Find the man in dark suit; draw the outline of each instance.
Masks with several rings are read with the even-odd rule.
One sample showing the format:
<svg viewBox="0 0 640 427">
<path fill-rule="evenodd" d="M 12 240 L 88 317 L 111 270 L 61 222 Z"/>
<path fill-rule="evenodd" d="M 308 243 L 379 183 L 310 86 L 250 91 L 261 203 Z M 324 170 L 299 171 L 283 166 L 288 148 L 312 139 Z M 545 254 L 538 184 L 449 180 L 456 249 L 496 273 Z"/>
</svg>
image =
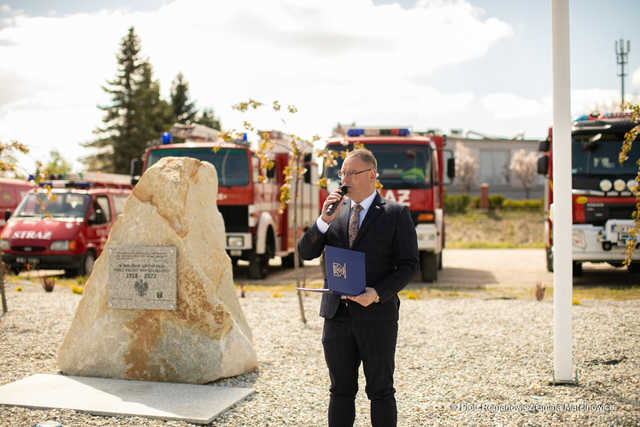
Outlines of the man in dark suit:
<svg viewBox="0 0 640 427">
<path fill-rule="evenodd" d="M 322 341 L 331 384 L 328 416 L 329 426 L 352 426 L 355 419 L 355 398 L 358 388 L 358 369 L 362 361 L 366 380 L 366 393 L 371 402 L 371 419 L 373 426 L 396 426 L 397 412 L 393 383 L 395 349 L 397 340 L 399 300 L 397 294 L 415 274 L 418 262 L 417 239 L 414 225 L 407 207 L 382 198 L 376 191 L 377 163 L 373 154 L 367 149 L 356 149 L 348 154 L 339 173 L 343 184 L 349 186 L 348 197 L 341 199 L 341 193 L 335 190 L 327 197 L 318 220 L 302 237 L 298 245 L 299 254 L 304 259 L 312 259 L 320 256 L 325 245 L 347 248 L 365 253 L 366 271 L 366 288 L 363 294 L 347 298 L 331 294 L 322 294 L 320 315 L 325 318 Z M 328 206 L 336 202 L 341 204 L 331 216 L 327 215 Z"/>
</svg>

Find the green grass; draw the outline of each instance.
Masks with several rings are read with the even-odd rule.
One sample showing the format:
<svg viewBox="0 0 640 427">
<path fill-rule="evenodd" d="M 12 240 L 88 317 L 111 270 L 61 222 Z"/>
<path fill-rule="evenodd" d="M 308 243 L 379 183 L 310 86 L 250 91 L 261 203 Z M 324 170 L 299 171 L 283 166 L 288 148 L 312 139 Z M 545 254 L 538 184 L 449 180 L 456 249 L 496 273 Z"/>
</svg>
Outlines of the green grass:
<svg viewBox="0 0 640 427">
<path fill-rule="evenodd" d="M 515 248 L 544 248 L 544 218 L 541 212 L 501 210 L 482 211 L 478 209 L 470 209 L 466 214 L 451 214 L 445 215 L 446 233 L 446 247 L 456 249 L 493 249 L 498 248 L 502 249 Z"/>
</svg>

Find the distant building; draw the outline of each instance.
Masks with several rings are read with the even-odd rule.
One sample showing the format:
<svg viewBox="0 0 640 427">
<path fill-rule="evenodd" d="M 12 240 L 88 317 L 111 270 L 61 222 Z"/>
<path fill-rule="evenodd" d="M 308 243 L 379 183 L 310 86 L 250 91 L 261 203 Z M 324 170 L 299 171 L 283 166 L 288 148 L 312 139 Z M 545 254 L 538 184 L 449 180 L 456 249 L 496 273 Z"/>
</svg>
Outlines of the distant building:
<svg viewBox="0 0 640 427">
<path fill-rule="evenodd" d="M 446 149 L 455 154 L 457 144 L 462 144 L 470 150 L 471 156 L 477 159 L 479 167 L 475 182 L 469 194 L 475 196 L 480 194 L 480 184 L 488 183 L 490 194 L 499 194 L 511 199 L 525 199 L 525 192 L 521 183 L 512 173 L 510 167 L 512 155 L 522 148 L 528 152 L 537 152 L 540 139 L 525 139 L 521 133 L 512 139 L 486 136 L 473 131 L 464 132 L 453 129 L 447 137 Z M 544 180 L 542 176 L 537 176 L 535 185 L 530 189 L 530 198 L 543 198 Z M 455 180 L 445 188 L 448 194 L 459 194 L 463 192 L 462 185 Z M 472 135 L 477 137 L 471 139 Z"/>
</svg>

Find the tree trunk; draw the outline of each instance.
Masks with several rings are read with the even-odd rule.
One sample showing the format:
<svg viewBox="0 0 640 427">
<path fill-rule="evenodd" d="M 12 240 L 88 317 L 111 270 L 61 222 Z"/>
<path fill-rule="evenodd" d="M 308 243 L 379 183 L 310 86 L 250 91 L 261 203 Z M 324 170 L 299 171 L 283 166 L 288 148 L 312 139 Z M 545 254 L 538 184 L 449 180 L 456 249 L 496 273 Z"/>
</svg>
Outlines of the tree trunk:
<svg viewBox="0 0 640 427">
<path fill-rule="evenodd" d="M 305 287 L 301 285 L 301 270 L 299 264 L 299 255 L 297 250 L 298 232 L 297 234 L 298 210 L 299 202 L 298 204 L 299 188 L 299 177 L 300 157 L 298 154 L 295 159 L 296 163 L 296 167 L 294 171 L 294 183 L 293 202 L 293 216 L 294 254 L 294 265 L 297 287 Z M 302 296 L 302 291 L 298 290 L 297 291 L 301 320 L 306 325 L 306 320 L 304 306 Z M 304 285 L 306 281 L 303 276 L 302 280 Z M 304 269 L 302 269 L 302 275 L 304 275 Z"/>
</svg>

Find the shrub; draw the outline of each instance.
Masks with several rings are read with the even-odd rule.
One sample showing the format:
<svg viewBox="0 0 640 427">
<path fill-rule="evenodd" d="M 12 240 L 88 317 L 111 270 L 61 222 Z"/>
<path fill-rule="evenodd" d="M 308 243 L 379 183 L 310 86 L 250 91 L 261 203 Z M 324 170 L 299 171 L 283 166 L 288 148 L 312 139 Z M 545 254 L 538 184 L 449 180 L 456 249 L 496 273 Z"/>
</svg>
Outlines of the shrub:
<svg viewBox="0 0 640 427">
<path fill-rule="evenodd" d="M 472 208 L 477 209 L 480 207 L 480 197 L 476 196 L 472 198 L 471 205 Z"/>
<path fill-rule="evenodd" d="M 504 196 L 500 195 L 492 195 L 490 196 L 489 197 L 489 209 L 501 209 L 505 200 Z"/>
<path fill-rule="evenodd" d="M 445 213 L 465 213 L 470 203 L 470 196 L 467 194 L 462 194 L 458 195 L 444 195 L 444 209 Z"/>
<path fill-rule="evenodd" d="M 543 206 L 542 200 L 510 200 L 506 199 L 502 205 L 503 209 L 508 210 L 528 210 L 533 211 L 538 210 L 542 210 Z"/>
</svg>

